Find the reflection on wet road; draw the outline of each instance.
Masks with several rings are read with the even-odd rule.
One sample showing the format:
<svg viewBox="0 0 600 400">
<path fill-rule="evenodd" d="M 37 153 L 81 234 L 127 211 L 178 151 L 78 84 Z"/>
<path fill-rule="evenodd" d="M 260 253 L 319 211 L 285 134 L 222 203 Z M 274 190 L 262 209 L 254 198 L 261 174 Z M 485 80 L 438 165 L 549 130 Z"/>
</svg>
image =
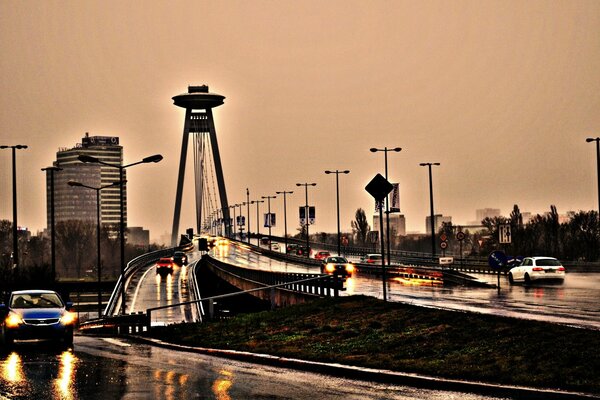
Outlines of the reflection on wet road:
<svg viewBox="0 0 600 400">
<path fill-rule="evenodd" d="M 163 399 L 172 400 L 197 398 L 225 400 L 230 399 L 437 399 L 464 399 L 469 400 L 494 398 L 465 393 L 428 390 L 332 377 L 324 375 L 229 360 L 184 352 L 177 352 L 121 340 L 76 336 L 74 350 L 64 351 L 54 351 L 39 345 L 18 346 L 12 353 L 0 353 L 1 374 L 0 379 L 0 398 L 21 399 Z"/>
<path fill-rule="evenodd" d="M 564 284 L 510 285 L 506 277 L 501 277 L 500 291 L 494 289 L 457 286 L 444 286 L 425 281 L 418 281 L 402 278 L 390 278 L 387 283 L 387 293 L 390 300 L 425 306 L 477 312 L 554 322 L 589 328 L 600 329 L 600 274 L 578 273 L 567 273 Z M 271 259 L 251 250 L 245 246 L 240 247 L 231 245 L 215 249 L 213 256 L 233 264 L 251 268 L 281 271 L 319 273 L 319 267 L 306 267 Z M 357 273 L 353 278 L 347 280 L 345 294 L 362 294 L 382 298 L 383 292 L 381 276 Z M 497 279 L 495 275 L 483 274 L 475 275 L 477 278 L 495 284 Z"/>
</svg>

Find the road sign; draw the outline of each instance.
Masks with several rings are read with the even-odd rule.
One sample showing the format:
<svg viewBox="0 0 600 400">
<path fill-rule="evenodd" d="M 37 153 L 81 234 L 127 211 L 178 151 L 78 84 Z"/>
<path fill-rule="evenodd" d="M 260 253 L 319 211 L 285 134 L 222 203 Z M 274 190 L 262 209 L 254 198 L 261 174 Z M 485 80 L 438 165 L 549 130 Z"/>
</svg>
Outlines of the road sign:
<svg viewBox="0 0 600 400">
<path fill-rule="evenodd" d="M 448 247 L 448 243 L 446 241 L 442 241 L 440 244 L 441 249 L 446 249 Z"/>
<path fill-rule="evenodd" d="M 370 194 L 378 201 L 382 201 L 393 189 L 393 185 L 386 179 L 380 174 L 378 174 L 366 185 L 365 190 Z"/>
<path fill-rule="evenodd" d="M 456 239 L 459 241 L 461 241 L 465 239 L 465 235 L 464 232 L 460 231 L 456 233 Z"/>
<path fill-rule="evenodd" d="M 499 225 L 499 243 L 502 244 L 510 244 L 511 242 L 511 225 L 509 224 L 503 224 Z"/>
<path fill-rule="evenodd" d="M 444 233 L 443 232 L 440 236 L 440 240 L 443 242 L 447 241 L 447 239 L 448 239 L 446 234 Z"/>
<path fill-rule="evenodd" d="M 503 251 L 498 250 L 491 253 L 488 258 L 488 264 L 489 264 L 491 268 L 499 270 L 505 266 L 507 262 L 507 257 Z"/>
<path fill-rule="evenodd" d="M 442 265 L 448 265 L 452 264 L 454 260 L 453 257 L 440 257 L 439 260 L 439 264 Z"/>
</svg>

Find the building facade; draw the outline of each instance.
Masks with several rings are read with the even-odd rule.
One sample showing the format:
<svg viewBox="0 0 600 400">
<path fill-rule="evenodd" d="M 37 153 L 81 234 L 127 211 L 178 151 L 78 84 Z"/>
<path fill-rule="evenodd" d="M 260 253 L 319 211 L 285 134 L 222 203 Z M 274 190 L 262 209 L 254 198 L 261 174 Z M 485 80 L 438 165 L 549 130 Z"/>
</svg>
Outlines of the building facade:
<svg viewBox="0 0 600 400">
<path fill-rule="evenodd" d="M 452 217 L 450 216 L 444 216 L 441 214 L 435 214 L 434 217 L 434 226 L 437 234 L 441 228 L 444 222 L 445 223 L 451 223 L 452 221 Z M 427 216 L 425 220 L 426 228 L 426 233 L 427 235 L 431 235 L 431 217 Z"/>
<path fill-rule="evenodd" d="M 89 186 L 98 187 L 109 185 L 119 181 L 119 168 L 99 164 L 85 163 L 78 160 L 78 155 L 87 155 L 98 158 L 100 161 L 119 166 L 123 166 L 123 148 L 119 144 L 119 137 L 95 136 L 90 136 L 87 132 L 81 143 L 76 144 L 73 148 L 62 148 L 57 153 L 56 160 L 53 165 L 63 169 L 54 173 L 54 185 L 55 223 L 70 220 L 85 220 L 96 221 L 97 203 L 97 195 L 95 190 L 81 187 L 73 187 L 68 185 L 68 181 L 76 181 Z M 100 221 L 102 225 L 118 226 L 120 222 L 120 188 L 118 185 L 100 190 Z M 51 198 L 50 193 L 50 175 L 47 174 L 47 226 L 50 227 Z M 125 226 L 127 226 L 127 196 L 125 171 L 123 171 L 124 210 Z"/>
</svg>

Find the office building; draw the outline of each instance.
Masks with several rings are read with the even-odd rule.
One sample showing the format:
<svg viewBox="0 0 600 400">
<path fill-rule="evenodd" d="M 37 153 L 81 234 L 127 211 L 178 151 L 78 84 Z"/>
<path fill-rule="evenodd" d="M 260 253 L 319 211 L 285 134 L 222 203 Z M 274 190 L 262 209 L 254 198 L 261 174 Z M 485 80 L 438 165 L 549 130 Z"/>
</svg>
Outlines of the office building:
<svg viewBox="0 0 600 400">
<path fill-rule="evenodd" d="M 85 220 L 96 221 L 97 202 L 95 190 L 79 187 L 72 187 L 68 185 L 69 180 L 76 181 L 89 186 L 96 187 L 105 186 L 119 181 L 119 169 L 103 165 L 90 163 L 83 163 L 77 159 L 79 155 L 87 155 L 95 157 L 104 162 L 116 165 L 123 165 L 123 148 L 119 144 L 119 137 L 95 136 L 90 136 L 87 132 L 81 142 L 70 148 L 62 148 L 57 152 L 56 161 L 52 164 L 63 169 L 54 173 L 55 203 L 55 223 L 70 220 Z M 118 185 L 100 191 L 100 224 L 117 227 L 120 222 L 120 189 Z M 47 214 L 48 228 L 50 225 L 50 175 L 47 174 Z M 125 182 L 123 189 L 124 193 L 124 216 L 125 226 L 127 226 L 127 195 Z M 122 179 L 126 180 L 125 171 Z"/>
<path fill-rule="evenodd" d="M 451 223 L 452 221 L 452 217 L 450 216 L 444 216 L 441 214 L 435 214 L 434 217 L 434 226 L 437 234 L 441 228 L 444 223 Z M 425 220 L 426 226 L 426 233 L 427 235 L 431 235 L 431 217 L 427 216 Z"/>
</svg>

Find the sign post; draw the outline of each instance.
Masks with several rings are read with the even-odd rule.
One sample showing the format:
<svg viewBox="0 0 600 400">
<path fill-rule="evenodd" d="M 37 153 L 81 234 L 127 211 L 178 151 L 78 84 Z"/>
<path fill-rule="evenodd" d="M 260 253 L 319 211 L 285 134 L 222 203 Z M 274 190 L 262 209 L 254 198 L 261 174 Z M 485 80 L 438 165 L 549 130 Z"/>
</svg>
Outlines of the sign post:
<svg viewBox="0 0 600 400">
<path fill-rule="evenodd" d="M 393 189 L 393 185 L 385 178 L 381 174 L 377 174 L 367 185 L 364 189 L 379 203 L 379 215 L 381 238 L 382 269 L 383 295 L 383 300 L 387 302 L 386 276 L 385 265 L 385 251 L 383 235 L 383 202 L 386 197 Z"/>
<path fill-rule="evenodd" d="M 491 253 L 488 258 L 488 263 L 492 269 L 497 270 L 497 284 L 498 292 L 500 292 L 500 271 L 507 263 L 507 256 L 502 250 L 498 250 Z"/>
</svg>

